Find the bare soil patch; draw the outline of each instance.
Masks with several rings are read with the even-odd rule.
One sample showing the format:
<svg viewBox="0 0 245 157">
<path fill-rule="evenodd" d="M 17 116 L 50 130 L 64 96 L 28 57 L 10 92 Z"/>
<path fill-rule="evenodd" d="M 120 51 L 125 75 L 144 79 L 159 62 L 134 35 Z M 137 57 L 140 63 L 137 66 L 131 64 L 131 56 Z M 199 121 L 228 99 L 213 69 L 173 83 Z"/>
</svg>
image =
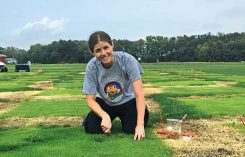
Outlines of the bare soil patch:
<svg viewBox="0 0 245 157">
<path fill-rule="evenodd" d="M 159 104 L 152 99 L 150 99 L 146 98 L 145 101 L 145 102 L 147 106 L 149 111 L 152 112 L 158 112 L 160 111 Z M 144 92 L 145 96 L 156 93 L 161 93 L 161 90 L 157 88 L 156 88 L 152 85 L 148 83 L 144 84 L 143 83 Z"/>
<path fill-rule="evenodd" d="M 152 84 L 148 83 L 144 83 L 143 86 L 144 88 L 153 87 L 154 87 Z"/>
<path fill-rule="evenodd" d="M 31 96 L 37 94 L 41 92 L 42 91 L 20 91 L 16 92 L 0 92 L 0 98 L 4 99 L 8 99 L 13 102 L 18 102 L 29 99 Z"/>
<path fill-rule="evenodd" d="M 188 86 L 180 85 L 176 85 L 170 86 L 172 85 L 168 85 L 164 86 L 159 86 L 162 88 L 177 88 L 188 87 Z M 191 86 L 192 87 L 197 87 L 195 86 Z M 189 87 L 190 87 L 190 86 L 189 86 Z"/>
<path fill-rule="evenodd" d="M 183 138 L 175 139 L 162 139 L 167 143 L 174 148 L 177 157 L 217 157 L 215 156 L 222 157 L 240 157 L 245 155 L 245 149 L 244 145 L 245 141 L 245 137 L 243 133 L 238 132 L 238 130 L 228 126 L 234 123 L 238 123 L 238 117 L 220 117 L 218 118 L 207 119 L 193 120 L 187 120 L 183 122 L 182 127 L 182 131 L 187 132 L 194 132 L 197 136 L 189 140 L 184 140 Z M 162 127 L 158 123 L 158 128 Z M 164 136 L 159 135 L 160 138 Z"/>
<path fill-rule="evenodd" d="M 11 103 L 7 102 L 9 103 L 1 102 L 0 103 L 0 114 L 7 112 L 8 112 L 13 109 L 13 108 L 17 106 L 17 103 Z"/>
<path fill-rule="evenodd" d="M 33 95 L 40 93 L 42 91 L 19 91 L 17 92 L 0 92 L 0 98 L 2 99 L 6 99 L 10 101 L 8 102 L 0 102 L 0 114 L 8 112 L 16 107 L 18 104 L 19 103 L 26 100 L 29 100 L 32 96 Z"/>
<path fill-rule="evenodd" d="M 201 99 L 216 98 L 223 98 L 227 97 L 240 96 L 245 96 L 245 94 L 224 94 L 226 95 L 222 95 L 210 96 L 199 96 L 195 95 L 184 97 L 177 97 L 176 99 L 180 98 L 183 99 Z"/>
<path fill-rule="evenodd" d="M 34 96 L 32 100 L 74 100 L 85 99 L 85 96 L 83 95 L 78 95 L 72 96 L 68 95 L 70 96 Z"/>
<path fill-rule="evenodd" d="M 23 118 L 15 117 L 3 119 L 0 119 L 0 124 L 1 126 L 10 127 L 21 127 L 25 126 L 42 125 L 48 126 L 51 125 L 57 125 L 62 126 L 66 125 L 73 126 L 81 126 L 82 124 L 83 119 L 80 117 L 68 117 L 63 116 L 59 117 L 46 117 L 28 118 Z"/>
<path fill-rule="evenodd" d="M 159 93 L 163 92 L 160 90 L 162 89 L 156 88 L 150 84 L 148 83 L 143 85 L 144 91 L 145 96 L 152 94 Z"/>
<path fill-rule="evenodd" d="M 221 81 L 214 81 L 214 84 L 206 85 L 176 85 L 170 86 L 172 85 L 161 86 L 161 88 L 181 88 L 185 87 L 196 88 L 200 88 L 209 87 L 213 88 L 220 87 L 229 87 L 237 84 L 237 82 Z"/>
<path fill-rule="evenodd" d="M 35 84 L 28 86 L 30 87 L 44 90 L 51 89 L 53 89 L 54 88 L 52 82 L 53 81 L 41 81 L 34 83 Z"/>
<path fill-rule="evenodd" d="M 145 101 L 148 108 L 149 112 L 159 112 L 160 110 L 159 104 L 155 101 L 152 99 L 148 99 L 148 97 Z"/>
<path fill-rule="evenodd" d="M 214 81 L 215 84 L 213 85 L 208 85 L 208 87 L 227 87 L 232 86 L 236 84 L 237 84 L 237 82 L 223 81 Z"/>
</svg>

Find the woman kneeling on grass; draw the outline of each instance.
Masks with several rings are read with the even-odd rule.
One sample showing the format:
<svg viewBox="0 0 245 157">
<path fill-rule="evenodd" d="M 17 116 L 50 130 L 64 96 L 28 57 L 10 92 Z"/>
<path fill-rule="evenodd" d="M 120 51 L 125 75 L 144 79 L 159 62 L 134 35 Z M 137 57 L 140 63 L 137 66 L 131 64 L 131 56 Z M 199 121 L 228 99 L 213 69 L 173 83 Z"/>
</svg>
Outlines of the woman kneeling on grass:
<svg viewBox="0 0 245 157">
<path fill-rule="evenodd" d="M 87 133 L 100 134 L 111 134 L 112 122 L 116 117 L 120 117 L 123 132 L 134 134 L 134 140 L 140 140 L 145 138 L 145 127 L 148 121 L 149 113 L 146 107 L 141 78 L 143 72 L 142 68 L 136 59 L 128 53 L 119 51 L 115 52 L 113 51 L 114 45 L 109 35 L 102 31 L 98 31 L 91 34 L 88 42 L 89 48 L 95 57 L 88 62 L 86 69 L 86 73 L 83 85 L 83 92 L 86 96 L 86 101 L 89 107 L 92 111 L 86 117 L 83 124 Z"/>
</svg>

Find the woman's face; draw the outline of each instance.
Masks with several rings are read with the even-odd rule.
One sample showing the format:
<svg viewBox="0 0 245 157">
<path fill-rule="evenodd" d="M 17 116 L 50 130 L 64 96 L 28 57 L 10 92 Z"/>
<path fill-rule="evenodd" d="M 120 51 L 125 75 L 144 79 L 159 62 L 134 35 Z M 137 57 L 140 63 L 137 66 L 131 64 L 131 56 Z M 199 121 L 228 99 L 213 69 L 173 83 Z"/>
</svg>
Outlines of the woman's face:
<svg viewBox="0 0 245 157">
<path fill-rule="evenodd" d="M 101 41 L 95 45 L 94 48 L 94 52 L 93 52 L 96 58 L 106 67 L 110 68 L 114 62 L 113 48 L 114 46 L 109 44 L 109 43 L 105 41 Z"/>
</svg>

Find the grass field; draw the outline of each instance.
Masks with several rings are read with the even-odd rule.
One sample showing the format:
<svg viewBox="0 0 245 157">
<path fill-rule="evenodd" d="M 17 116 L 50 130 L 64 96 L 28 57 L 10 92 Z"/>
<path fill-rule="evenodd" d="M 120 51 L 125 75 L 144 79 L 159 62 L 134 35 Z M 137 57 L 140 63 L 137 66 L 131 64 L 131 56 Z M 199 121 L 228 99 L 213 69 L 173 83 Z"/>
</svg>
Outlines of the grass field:
<svg viewBox="0 0 245 157">
<path fill-rule="evenodd" d="M 159 112 L 150 112 L 150 121 L 149 126 L 146 130 L 148 136 L 145 140 L 137 142 L 133 140 L 133 135 L 127 135 L 120 132 L 121 127 L 119 121 L 113 122 L 112 136 L 100 135 L 87 135 L 81 125 L 80 121 L 70 124 L 73 121 L 57 122 L 51 124 L 47 121 L 43 122 L 39 122 L 37 118 L 61 118 L 68 117 L 84 118 L 89 111 L 81 92 L 82 84 L 84 77 L 85 64 L 51 64 L 47 65 L 33 64 L 31 67 L 31 72 L 14 72 L 14 65 L 8 65 L 9 72 L 0 74 L 0 156 L 9 157 L 13 157 L 18 156 L 22 157 L 55 156 L 91 156 L 96 157 L 107 156 L 158 157 L 169 157 L 174 156 L 175 150 L 156 136 L 154 125 L 160 121 Z M 229 116 L 234 117 L 245 115 L 245 63 L 160 63 L 158 64 L 142 64 L 145 73 L 142 77 L 144 84 L 149 84 L 153 87 L 159 89 L 160 93 L 152 93 L 147 95 L 147 99 L 152 99 L 159 103 L 164 121 L 168 118 L 181 118 L 183 115 L 188 114 L 187 119 L 203 119 L 213 117 Z M 240 122 L 233 125 L 227 124 L 227 126 L 236 129 L 243 134 L 245 133 L 245 128 Z M 30 125 L 26 121 L 38 121 Z"/>
</svg>

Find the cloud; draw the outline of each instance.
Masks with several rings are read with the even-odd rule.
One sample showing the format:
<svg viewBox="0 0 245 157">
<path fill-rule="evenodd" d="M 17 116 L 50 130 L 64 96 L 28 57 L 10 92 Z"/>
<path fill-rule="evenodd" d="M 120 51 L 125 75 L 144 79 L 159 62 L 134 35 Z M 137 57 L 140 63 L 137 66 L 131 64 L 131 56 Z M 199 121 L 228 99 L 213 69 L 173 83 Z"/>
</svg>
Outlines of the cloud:
<svg viewBox="0 0 245 157">
<path fill-rule="evenodd" d="M 60 33 L 64 31 L 64 26 L 65 24 L 68 20 L 64 18 L 59 19 L 55 20 L 52 20 L 48 17 L 44 17 L 39 21 L 29 22 L 24 25 L 23 27 L 19 28 L 18 28 L 14 31 L 14 35 L 20 35 L 32 33 L 39 33 L 37 34 L 43 33 L 53 35 Z"/>
<path fill-rule="evenodd" d="M 23 26 L 18 28 L 13 31 L 11 39 L 13 43 L 16 43 L 18 47 L 25 48 L 25 49 L 29 47 L 30 45 L 38 43 L 45 44 L 46 44 L 54 40 L 58 40 L 63 37 L 62 36 L 62 35 L 65 31 L 65 27 L 66 23 L 70 20 L 64 18 L 56 19 L 53 20 L 48 17 L 43 17 L 43 18 L 37 21 L 29 22 L 24 25 Z"/>
</svg>

